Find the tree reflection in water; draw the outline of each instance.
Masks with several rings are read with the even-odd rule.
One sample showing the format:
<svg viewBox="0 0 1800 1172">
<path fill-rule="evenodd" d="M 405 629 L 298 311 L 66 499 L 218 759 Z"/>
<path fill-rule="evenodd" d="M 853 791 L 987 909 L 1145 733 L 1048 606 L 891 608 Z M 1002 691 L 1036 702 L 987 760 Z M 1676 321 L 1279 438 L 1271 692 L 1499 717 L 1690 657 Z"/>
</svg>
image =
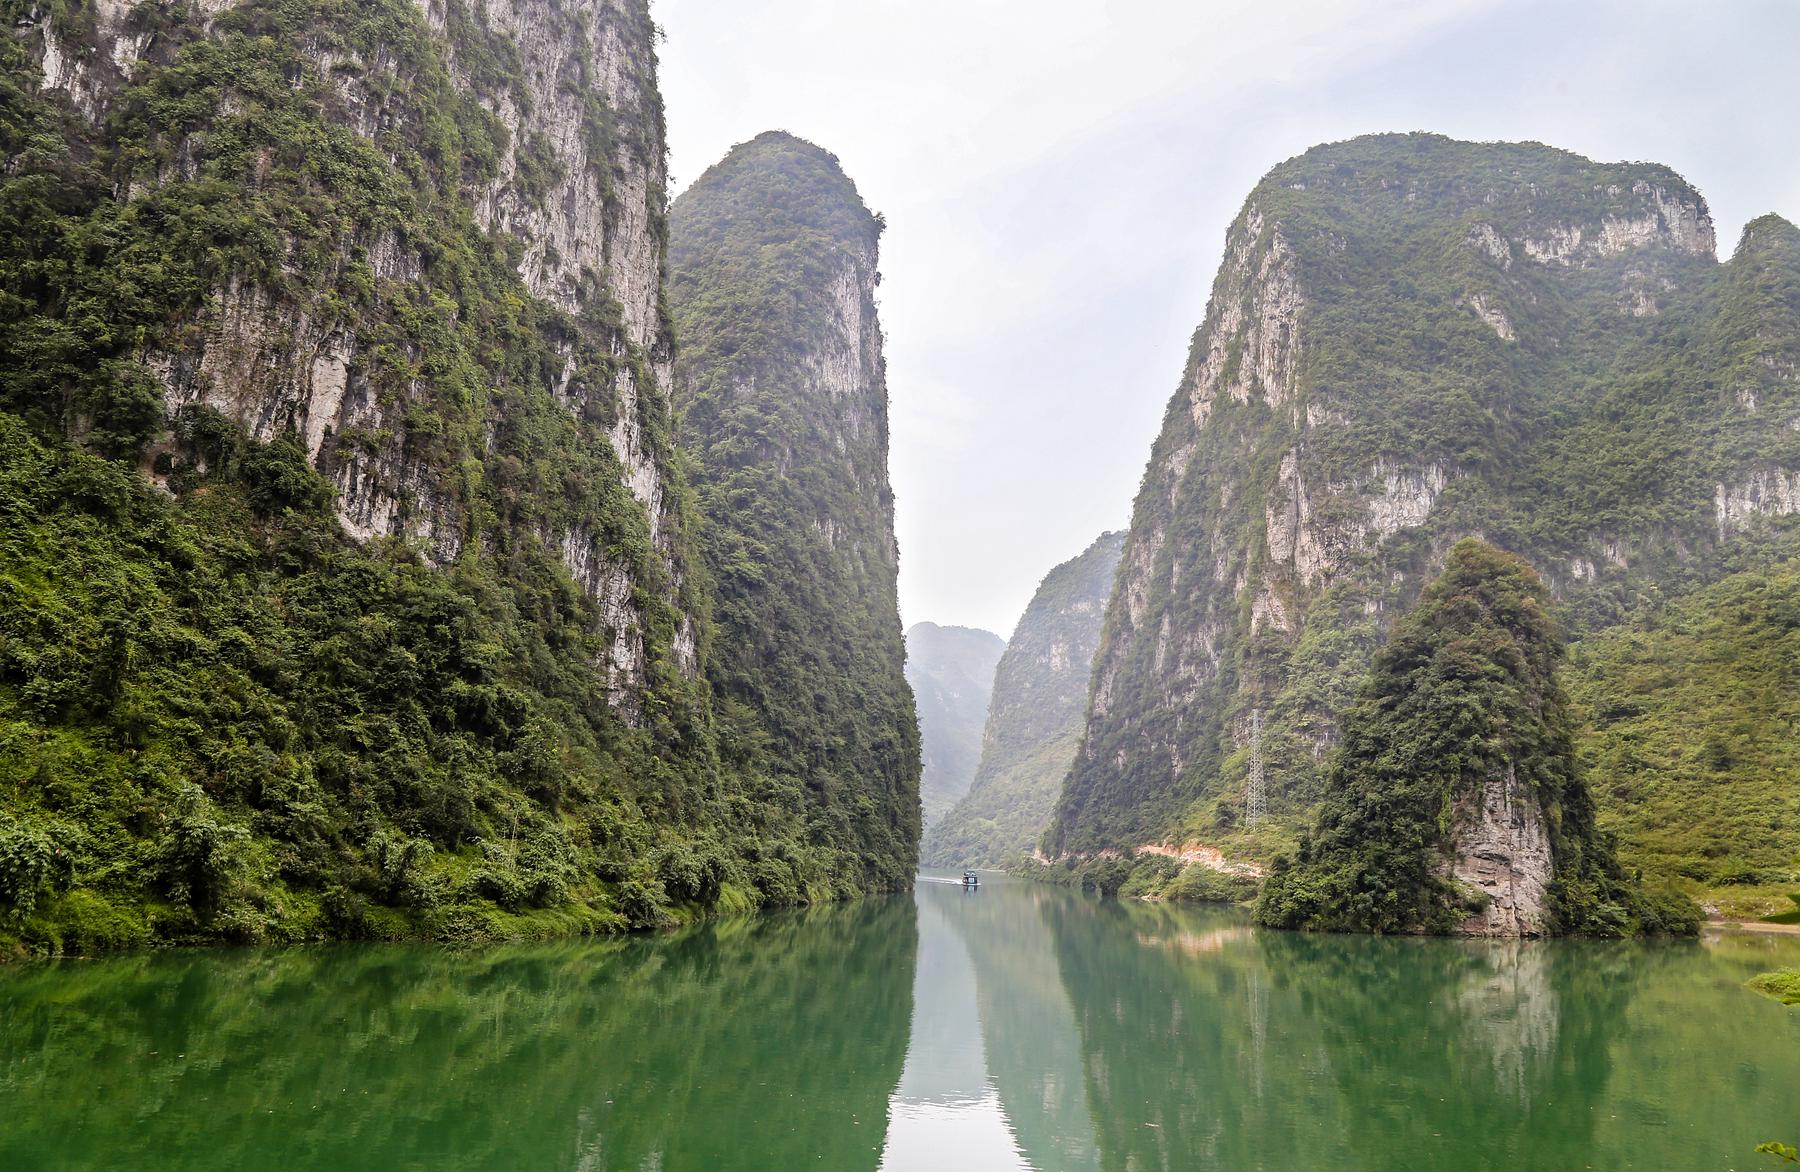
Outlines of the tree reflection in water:
<svg viewBox="0 0 1800 1172">
<path fill-rule="evenodd" d="M 905 1055 L 917 934 L 911 903 L 898 898 L 706 925 L 681 935 L 464 952 L 366 945 L 271 952 L 181 952 L 37 967 L 0 974 L 0 1168 L 289 1168 L 875 1168 L 882 1145 L 886 1106 Z"/>
<path fill-rule="evenodd" d="M 1403 1152 L 1408 1169 L 1749 1167 L 1756 1142 L 1800 1133 L 1790 1088 L 1800 1082 L 1800 1013 L 1741 988 L 1754 972 L 1800 965 L 1800 937 L 1691 943 L 1485 942 L 1300 935 L 1251 929 L 1241 913 L 1090 899 L 1059 889 L 995 880 L 971 895 L 952 885 L 923 886 L 912 896 L 707 925 L 678 935 L 462 953 L 394 946 L 168 953 L 0 970 L 0 1168 L 460 1168 L 956 1170 L 1389 1168 Z"/>
</svg>

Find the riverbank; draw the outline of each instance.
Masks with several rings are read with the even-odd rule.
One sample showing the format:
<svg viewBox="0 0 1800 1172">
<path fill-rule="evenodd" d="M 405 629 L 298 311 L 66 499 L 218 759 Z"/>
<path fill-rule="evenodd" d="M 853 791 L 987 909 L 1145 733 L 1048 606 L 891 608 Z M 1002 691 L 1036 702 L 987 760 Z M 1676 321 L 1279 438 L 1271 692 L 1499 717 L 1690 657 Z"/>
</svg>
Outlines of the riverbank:
<svg viewBox="0 0 1800 1172">
<path fill-rule="evenodd" d="M 1155 902 L 1244 904 L 1255 899 L 1262 877 L 1262 868 L 1255 863 L 1228 859 L 1216 848 L 1193 844 L 1177 847 L 1151 843 L 1137 848 L 1131 856 L 1108 850 L 1089 857 L 1069 857 L 1054 861 L 1040 854 L 1018 858 L 1007 869 L 1009 874 L 1039 882 L 1094 891 L 1106 896 Z"/>
<path fill-rule="evenodd" d="M 1800 924 L 1787 924 L 1762 921 L 1736 920 L 1707 920 L 1702 923 L 1701 932 L 1738 932 L 1779 935 L 1800 935 Z"/>
<path fill-rule="evenodd" d="M 456 948 L 656 935 L 726 919 L 764 913 L 788 912 L 901 893 L 904 887 L 835 891 L 825 887 L 793 902 L 757 901 L 747 889 L 727 883 L 710 903 L 659 904 L 649 920 L 633 921 L 611 910 L 592 895 L 547 907 L 511 910 L 481 899 L 422 910 L 398 908 L 328 896 L 304 918 L 290 917 L 284 931 L 232 935 L 222 931 L 157 932 L 154 912 L 164 909 L 134 909 L 135 920 L 103 906 L 105 920 L 75 892 L 51 905 L 48 912 L 9 929 L 0 926 L 0 968 L 29 961 L 110 956 L 194 948 L 281 947 L 348 944 L 425 944 Z"/>
</svg>

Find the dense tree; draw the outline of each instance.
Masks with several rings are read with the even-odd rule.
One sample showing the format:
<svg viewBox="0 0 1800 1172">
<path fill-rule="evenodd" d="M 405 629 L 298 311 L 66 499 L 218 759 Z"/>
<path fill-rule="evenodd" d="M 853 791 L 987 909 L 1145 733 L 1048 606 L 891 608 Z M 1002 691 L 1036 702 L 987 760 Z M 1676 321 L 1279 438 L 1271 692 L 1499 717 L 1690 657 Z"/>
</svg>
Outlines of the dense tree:
<svg viewBox="0 0 1800 1172">
<path fill-rule="evenodd" d="M 1279 866 L 1266 884 L 1256 912 L 1262 922 L 1277 926 L 1384 932 L 1449 932 L 1481 909 L 1486 896 L 1451 879 L 1459 834 L 1493 777 L 1505 777 L 1528 819 L 1540 819 L 1550 847 L 1549 929 L 1570 933 L 1622 934 L 1638 931 L 1693 929 L 1696 917 L 1683 899 L 1647 900 L 1628 882 L 1596 822 L 1593 802 L 1576 763 L 1571 709 L 1556 674 L 1565 650 L 1540 577 L 1522 560 L 1471 538 L 1453 547 L 1445 567 L 1379 652 L 1359 697 L 1343 719 L 1344 740 L 1327 767 L 1324 809 L 1294 863 Z"/>
</svg>

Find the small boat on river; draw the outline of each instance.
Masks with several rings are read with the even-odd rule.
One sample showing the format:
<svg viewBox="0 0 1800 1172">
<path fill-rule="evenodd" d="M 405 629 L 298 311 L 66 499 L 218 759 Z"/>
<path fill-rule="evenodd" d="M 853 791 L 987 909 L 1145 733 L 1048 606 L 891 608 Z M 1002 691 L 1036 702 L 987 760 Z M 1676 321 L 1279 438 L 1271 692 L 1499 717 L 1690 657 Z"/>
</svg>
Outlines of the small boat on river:
<svg viewBox="0 0 1800 1172">
<path fill-rule="evenodd" d="M 968 869 L 964 871 L 961 883 L 966 888 L 976 888 L 979 884 L 979 878 L 977 872 L 973 869 Z"/>
</svg>

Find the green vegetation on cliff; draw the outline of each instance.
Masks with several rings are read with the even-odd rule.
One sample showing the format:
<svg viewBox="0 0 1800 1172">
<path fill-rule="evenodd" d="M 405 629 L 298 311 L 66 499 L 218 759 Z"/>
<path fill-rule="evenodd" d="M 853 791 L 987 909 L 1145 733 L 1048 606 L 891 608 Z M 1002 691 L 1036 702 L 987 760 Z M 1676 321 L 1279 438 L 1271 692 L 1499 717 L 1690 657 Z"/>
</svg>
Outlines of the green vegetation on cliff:
<svg viewBox="0 0 1800 1172">
<path fill-rule="evenodd" d="M 1653 877 L 1705 892 L 1728 913 L 1753 914 L 1789 906 L 1784 896 L 1800 884 L 1800 608 L 1800 565 L 1788 560 L 1769 571 L 1746 571 L 1674 601 L 1651 597 L 1632 621 L 1603 630 L 1573 645 L 1567 677 L 1573 699 L 1586 718 L 1588 732 L 1579 742 L 1580 754 L 1601 809 L 1601 822 L 1619 836 L 1621 856 Z"/>
<path fill-rule="evenodd" d="M 1096 662 L 1092 711 L 1047 846 L 1063 853 L 1196 840 L 1266 860 L 1285 847 L 1320 802 L 1339 726 L 1392 619 L 1414 600 L 1457 538 L 1478 533 L 1541 567 L 1572 639 L 1632 620 L 1645 593 L 1672 599 L 1792 548 L 1800 435 L 1800 231 L 1774 216 L 1751 222 L 1732 261 L 1719 264 L 1704 200 L 1676 174 L 1656 164 L 1602 164 L 1537 144 L 1463 144 L 1431 135 L 1379 135 L 1316 148 L 1275 168 L 1253 191 L 1227 237 L 1225 262 L 1145 474 Z M 1259 715 L 1270 817 L 1252 834 L 1243 815 L 1252 726 Z"/>
<path fill-rule="evenodd" d="M 659 316 L 640 345 L 608 280 L 590 271 L 553 304 L 521 277 L 523 240 L 475 221 L 509 143 L 493 104 L 530 105 L 516 42 L 452 3 L 440 32 L 407 0 L 253 0 L 214 14 L 186 3 L 119 11 L 0 2 L 0 288 L 0 950 L 81 951 L 154 942 L 422 935 L 461 940 L 658 926 L 718 906 L 792 903 L 856 888 L 861 876 L 809 835 L 799 805 L 721 760 L 714 712 L 695 660 L 709 642 L 707 576 L 690 563 L 691 491 L 681 482 L 662 377 L 670 330 Z M 574 61 L 608 37 L 647 97 L 616 110 L 585 68 L 560 83 L 577 98 L 599 206 L 615 220 L 625 173 L 648 178 L 648 280 L 657 279 L 662 142 L 647 5 L 598 3 L 588 20 L 555 19 Z M 359 426 L 301 436 L 282 352 L 304 365 L 341 345 L 350 356 L 339 392 Z M 558 177 L 541 135 L 521 149 L 521 199 Z M 344 534 L 345 509 L 375 501 L 396 520 L 359 543 Z M 55 91 L 38 65 L 53 48 L 88 72 Z M 142 35 L 142 58 L 115 79 L 108 37 Z M 647 468 L 661 487 L 639 499 L 634 478 Z"/>
<path fill-rule="evenodd" d="M 1543 583 L 1525 561 L 1469 538 L 1454 547 L 1443 570 L 1379 652 L 1360 697 L 1343 719 L 1343 742 L 1328 765 L 1324 812 L 1291 866 L 1281 861 L 1265 884 L 1256 915 L 1272 926 L 1384 932 L 1450 932 L 1482 913 L 1495 895 L 1452 878 L 1464 864 L 1470 827 L 1486 820 L 1502 840 L 1480 843 L 1486 859 L 1498 848 L 1511 851 L 1502 885 L 1544 888 L 1543 922 L 1523 897 L 1513 913 L 1524 929 L 1609 935 L 1693 929 L 1695 916 L 1679 898 L 1648 902 L 1626 880 L 1597 824 L 1593 803 L 1574 756 L 1574 721 L 1556 673 L 1565 652 Z M 1535 840 L 1547 839 L 1549 873 L 1533 873 Z"/>
<path fill-rule="evenodd" d="M 639 729 L 624 725 L 606 703 L 605 632 L 586 597 L 544 560 L 467 557 L 450 569 L 431 569 L 399 549 L 360 550 L 341 536 L 327 489 L 293 445 L 245 446 L 222 427 L 205 482 L 173 500 L 140 484 L 129 468 L 36 435 L 15 417 L 0 415 L 0 934 L 39 948 L 77 951 L 167 940 L 435 935 L 450 938 L 556 934 L 662 923 L 673 903 L 712 906 L 734 881 L 742 904 L 751 885 L 725 841 L 755 830 L 730 828 L 692 702 Z"/>
<path fill-rule="evenodd" d="M 1018 624 L 995 671 L 979 765 L 967 796 L 939 823 L 927 830 L 921 856 L 927 864 L 942 866 L 996 865 L 1034 848 L 1048 826 L 1078 744 L 1088 696 L 1092 660 L 1125 534 L 1108 532 L 1077 557 L 1052 569 L 1043 579 Z"/>
<path fill-rule="evenodd" d="M 701 545 L 718 589 L 718 628 L 708 672 L 732 730 L 723 745 L 729 765 L 751 778 L 755 801 L 786 812 L 852 887 L 905 885 L 914 871 L 920 828 L 920 747 L 897 604 L 898 563 L 887 469 L 887 391 L 873 297 L 880 220 L 869 212 L 832 154 L 787 135 L 772 132 L 734 149 L 676 200 L 671 210 L 670 295 L 681 345 L 676 381 L 682 445 L 692 451 L 693 476 L 706 524 Z"/>
</svg>

